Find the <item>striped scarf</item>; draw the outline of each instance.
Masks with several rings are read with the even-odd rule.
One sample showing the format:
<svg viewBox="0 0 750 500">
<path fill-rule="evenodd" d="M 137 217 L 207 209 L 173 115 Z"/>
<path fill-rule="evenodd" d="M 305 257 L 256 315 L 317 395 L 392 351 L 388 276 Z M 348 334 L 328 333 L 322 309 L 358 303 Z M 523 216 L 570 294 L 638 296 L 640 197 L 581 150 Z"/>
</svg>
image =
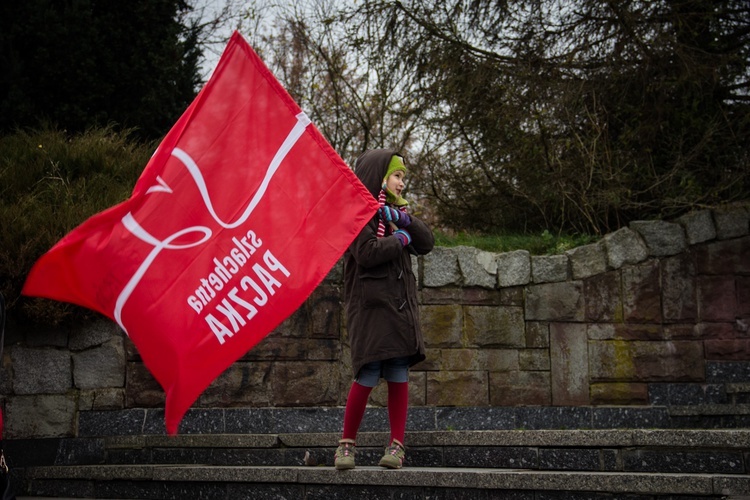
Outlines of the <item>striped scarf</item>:
<svg viewBox="0 0 750 500">
<path fill-rule="evenodd" d="M 381 238 L 385 236 L 386 230 L 386 226 L 383 220 L 379 218 L 378 225 L 377 234 L 377 238 Z M 381 189 L 378 198 L 378 202 L 381 207 L 385 206 L 386 202 L 386 193 L 384 189 Z M 397 208 L 402 212 L 407 213 L 407 206 L 402 206 Z"/>
</svg>

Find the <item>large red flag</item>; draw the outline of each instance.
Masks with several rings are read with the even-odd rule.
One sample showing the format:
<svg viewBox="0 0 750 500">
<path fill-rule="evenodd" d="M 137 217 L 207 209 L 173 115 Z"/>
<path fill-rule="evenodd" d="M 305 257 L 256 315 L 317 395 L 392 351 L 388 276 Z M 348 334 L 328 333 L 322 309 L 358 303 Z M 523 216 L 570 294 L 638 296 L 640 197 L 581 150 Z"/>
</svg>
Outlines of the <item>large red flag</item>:
<svg viewBox="0 0 750 500">
<path fill-rule="evenodd" d="M 89 219 L 67 235 L 35 263 L 21 293 L 79 304 L 113 318 L 131 338 L 146 366 L 166 391 L 165 417 L 167 432 L 174 435 L 184 414 L 206 387 L 224 370 L 254 346 L 300 306 L 322 280 L 377 209 L 377 203 L 239 34 L 235 32 L 209 81 L 163 140 L 144 170 L 128 200 Z"/>
</svg>

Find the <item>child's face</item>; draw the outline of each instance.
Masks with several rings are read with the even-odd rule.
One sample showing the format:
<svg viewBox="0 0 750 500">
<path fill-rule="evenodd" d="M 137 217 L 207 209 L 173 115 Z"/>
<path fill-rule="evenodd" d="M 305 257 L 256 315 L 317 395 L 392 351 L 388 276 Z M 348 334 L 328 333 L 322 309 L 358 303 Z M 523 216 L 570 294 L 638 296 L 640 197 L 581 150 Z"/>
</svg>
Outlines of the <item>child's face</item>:
<svg viewBox="0 0 750 500">
<path fill-rule="evenodd" d="M 405 176 L 405 171 L 397 170 L 389 176 L 386 182 L 386 186 L 388 190 L 397 195 L 400 196 L 405 186 L 404 182 Z"/>
</svg>

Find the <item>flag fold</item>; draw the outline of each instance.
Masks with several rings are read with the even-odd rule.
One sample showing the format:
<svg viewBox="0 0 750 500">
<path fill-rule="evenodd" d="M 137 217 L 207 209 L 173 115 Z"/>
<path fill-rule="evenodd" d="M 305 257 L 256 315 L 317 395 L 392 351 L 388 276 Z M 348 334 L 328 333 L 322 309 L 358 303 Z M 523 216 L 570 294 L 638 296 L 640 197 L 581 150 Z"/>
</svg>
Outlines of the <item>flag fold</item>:
<svg viewBox="0 0 750 500">
<path fill-rule="evenodd" d="M 117 322 L 131 339 L 148 369 L 166 393 L 165 423 L 168 434 L 176 434 L 184 414 L 212 381 L 297 309 L 316 288 L 377 209 L 377 203 L 238 32 L 233 34 L 211 78 L 159 145 L 136 184 L 129 199 L 92 217 L 70 232 L 34 264 L 21 293 L 73 303 L 95 310 Z"/>
</svg>

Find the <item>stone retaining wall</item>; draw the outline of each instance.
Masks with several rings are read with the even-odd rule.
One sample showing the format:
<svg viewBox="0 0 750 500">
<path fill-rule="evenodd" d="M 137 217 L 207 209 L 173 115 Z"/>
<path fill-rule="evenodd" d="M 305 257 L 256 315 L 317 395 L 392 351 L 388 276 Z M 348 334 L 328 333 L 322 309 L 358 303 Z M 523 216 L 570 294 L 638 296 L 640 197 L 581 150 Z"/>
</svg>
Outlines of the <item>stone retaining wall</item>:
<svg viewBox="0 0 750 500">
<path fill-rule="evenodd" d="M 420 305 L 429 358 L 412 370 L 410 393 L 412 406 L 443 407 L 564 407 L 617 405 L 698 407 L 713 413 L 728 405 L 750 421 L 750 205 L 722 209 L 695 211 L 675 221 L 639 221 L 605 236 L 602 241 L 553 256 L 532 256 L 524 250 L 497 254 L 468 247 L 439 248 L 413 262 L 419 274 Z M 0 388 L 4 401 L 8 439 L 77 436 L 79 411 L 164 407 L 164 393 L 143 365 L 135 348 L 115 324 L 104 320 L 81 329 L 40 331 L 8 324 Z M 216 380 L 197 401 L 194 407 L 342 407 L 351 381 L 348 346 L 341 303 L 342 271 L 340 263 L 294 315 Z M 372 404 L 385 404 L 385 383 L 373 392 Z"/>
</svg>

